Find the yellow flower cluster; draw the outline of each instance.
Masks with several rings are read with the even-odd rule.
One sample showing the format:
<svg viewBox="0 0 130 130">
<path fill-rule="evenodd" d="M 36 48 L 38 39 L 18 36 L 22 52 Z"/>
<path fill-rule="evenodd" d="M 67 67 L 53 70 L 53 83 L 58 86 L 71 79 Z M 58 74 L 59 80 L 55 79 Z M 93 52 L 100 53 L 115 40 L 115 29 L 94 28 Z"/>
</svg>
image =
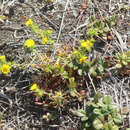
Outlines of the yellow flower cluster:
<svg viewBox="0 0 130 130">
<path fill-rule="evenodd" d="M 88 62 L 85 60 L 89 57 L 85 57 L 85 56 L 81 58 L 80 59 L 80 64 Z"/>
<path fill-rule="evenodd" d="M 24 46 L 27 48 L 31 49 L 32 47 L 32 50 L 35 46 L 35 44 L 34 40 L 30 39 L 29 39 L 25 41 Z"/>
<path fill-rule="evenodd" d="M 10 66 L 6 64 L 3 64 L 1 68 L 2 73 L 4 74 L 8 74 L 10 71 Z"/>
<path fill-rule="evenodd" d="M 79 41 L 81 42 L 81 47 L 86 48 L 89 52 L 93 46 L 93 42 L 92 44 L 91 40 L 86 40 L 88 41 L 83 40 Z"/>
<path fill-rule="evenodd" d="M 30 19 L 26 22 L 26 26 L 29 26 L 33 24 L 33 23 L 32 19 Z"/>
<path fill-rule="evenodd" d="M 52 30 L 47 30 L 42 33 L 45 35 L 42 35 L 42 39 L 41 44 L 43 44 L 44 45 L 49 43 L 50 44 L 54 44 L 54 40 L 51 39 Z"/>
<path fill-rule="evenodd" d="M 47 37 L 43 37 L 41 43 L 42 44 L 47 44 L 48 42 L 48 41 Z"/>
</svg>

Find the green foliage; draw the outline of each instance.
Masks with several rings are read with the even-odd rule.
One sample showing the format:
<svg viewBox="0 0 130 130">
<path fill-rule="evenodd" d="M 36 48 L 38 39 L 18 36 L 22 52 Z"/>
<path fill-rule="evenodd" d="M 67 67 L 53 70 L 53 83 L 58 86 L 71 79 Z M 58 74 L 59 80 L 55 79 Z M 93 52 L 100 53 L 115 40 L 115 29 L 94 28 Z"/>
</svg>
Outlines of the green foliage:
<svg viewBox="0 0 130 130">
<path fill-rule="evenodd" d="M 34 84 L 30 87 L 30 90 L 34 92 L 36 96 L 41 97 L 46 93 L 41 89 L 39 87 L 36 83 Z"/>
<path fill-rule="evenodd" d="M 54 43 L 54 39 L 53 41 L 51 34 L 52 34 L 52 31 L 50 30 L 44 30 L 40 29 L 38 25 L 31 19 L 29 19 L 26 21 L 26 25 L 32 32 L 37 39 L 41 39 L 41 38 L 43 39 L 39 41 L 42 41 L 39 43 L 44 45 L 47 44 L 53 44 Z"/>
<path fill-rule="evenodd" d="M 120 15 L 115 14 L 110 17 L 106 17 L 106 21 L 109 26 L 111 27 L 115 26 L 118 20 L 119 16 Z"/>
<path fill-rule="evenodd" d="M 104 37 L 106 36 L 106 33 L 110 31 L 109 27 L 106 25 L 108 24 L 100 20 L 95 18 L 96 17 L 91 17 L 90 19 L 90 23 L 93 23 L 93 27 L 90 28 L 88 32 L 88 37 L 95 37 L 99 36 Z"/>
<path fill-rule="evenodd" d="M 99 36 L 102 37 L 106 37 L 107 36 L 107 32 L 111 31 L 110 30 L 110 27 L 115 26 L 119 17 L 119 16 L 115 14 L 116 15 L 112 15 L 114 16 L 104 18 L 104 20 L 96 19 L 98 18 L 92 17 L 90 19 L 90 24 L 91 22 L 93 26 L 89 29 L 88 33 L 88 37 L 95 37 Z"/>
<path fill-rule="evenodd" d="M 130 63 L 130 51 L 126 51 L 128 52 L 121 53 L 117 53 L 116 56 L 116 63 L 117 61 L 116 66 L 117 68 L 121 68 L 121 67 L 129 65 L 127 64 Z"/>
<path fill-rule="evenodd" d="M 100 98 L 101 94 L 99 93 L 98 92 L 95 96 L 93 101 L 88 101 L 86 104 L 86 110 L 82 110 L 82 109 L 74 111 L 72 112 L 76 115 L 80 117 L 81 117 L 81 121 L 83 122 L 83 128 L 85 128 L 87 130 L 118 130 L 122 123 L 121 115 L 120 114 L 120 110 L 118 106 L 116 104 L 112 103 L 112 97 L 110 96 L 104 96 L 102 100 Z"/>
<path fill-rule="evenodd" d="M 65 94 L 61 91 L 56 91 L 54 94 L 52 93 L 49 94 L 49 98 L 53 101 L 53 104 L 57 107 L 58 106 L 62 106 L 65 100 L 64 96 Z"/>
<path fill-rule="evenodd" d="M 105 71 L 106 68 L 108 68 L 108 62 L 106 61 L 101 57 L 94 59 L 93 60 L 88 62 L 89 69 L 89 73 L 96 77 L 97 76 L 98 76 L 102 75 Z"/>
</svg>

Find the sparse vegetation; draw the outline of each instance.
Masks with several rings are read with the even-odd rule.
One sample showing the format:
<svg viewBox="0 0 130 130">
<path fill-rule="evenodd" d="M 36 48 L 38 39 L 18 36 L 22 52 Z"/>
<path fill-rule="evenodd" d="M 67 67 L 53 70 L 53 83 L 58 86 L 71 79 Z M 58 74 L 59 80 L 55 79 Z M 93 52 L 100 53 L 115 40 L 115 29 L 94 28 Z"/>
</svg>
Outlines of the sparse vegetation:
<svg viewBox="0 0 130 130">
<path fill-rule="evenodd" d="M 129 105 L 130 100 L 129 89 L 130 64 L 129 37 L 129 32 L 126 28 L 129 26 L 128 19 L 129 12 L 128 1 L 117 1 L 95 0 L 91 1 L 87 0 L 68 0 L 64 1 L 56 0 L 37 0 L 36 2 L 19 0 L 18 2 L 8 0 L 0 5 L 0 59 L 0 108 L 1 112 L 0 117 L 0 129 L 19 129 L 28 130 L 32 129 L 37 130 L 44 128 L 47 130 L 57 130 L 61 129 L 72 130 L 120 130 L 130 129 L 129 122 L 130 118 Z"/>
</svg>

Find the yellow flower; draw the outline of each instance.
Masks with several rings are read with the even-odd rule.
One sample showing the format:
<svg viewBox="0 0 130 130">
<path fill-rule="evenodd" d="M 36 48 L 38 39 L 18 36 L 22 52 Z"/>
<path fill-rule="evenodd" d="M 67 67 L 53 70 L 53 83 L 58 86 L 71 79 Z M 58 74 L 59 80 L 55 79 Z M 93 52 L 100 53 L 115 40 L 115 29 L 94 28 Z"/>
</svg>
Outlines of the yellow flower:
<svg viewBox="0 0 130 130">
<path fill-rule="evenodd" d="M 35 47 L 35 43 L 34 40 L 30 39 L 29 39 L 25 41 L 24 46 L 27 48 L 34 48 Z"/>
<path fill-rule="evenodd" d="M 93 43 L 89 40 L 87 40 L 86 43 L 89 47 L 93 47 Z"/>
<path fill-rule="evenodd" d="M 82 40 L 81 42 L 80 40 L 81 46 L 81 47 L 86 48 L 89 52 L 93 46 L 93 45 L 92 41 L 94 40 L 88 40 L 86 41 Z"/>
<path fill-rule="evenodd" d="M 4 74 L 8 74 L 10 71 L 10 66 L 6 64 L 3 64 L 2 68 L 1 69 L 2 73 Z"/>
<path fill-rule="evenodd" d="M 84 49 L 87 45 L 84 41 L 82 44 L 81 42 L 81 47 L 84 47 Z"/>
<path fill-rule="evenodd" d="M 34 83 L 30 88 L 30 90 L 34 91 L 34 90 L 38 89 L 38 87 L 36 83 Z"/>
<path fill-rule="evenodd" d="M 42 40 L 41 44 L 46 44 L 48 42 L 47 37 L 43 37 Z"/>
<path fill-rule="evenodd" d="M 26 26 L 29 26 L 33 24 L 33 23 L 32 19 L 30 19 L 26 22 Z"/>
<path fill-rule="evenodd" d="M 93 45 L 93 43 L 89 40 L 86 41 L 81 43 L 81 47 L 85 47 L 84 48 L 88 47 L 92 47 Z"/>
<path fill-rule="evenodd" d="M 86 61 L 87 57 L 83 56 L 85 57 L 80 58 L 80 64 L 88 62 Z"/>
<path fill-rule="evenodd" d="M 53 32 L 51 30 L 47 30 L 47 33 L 50 34 Z"/>
<path fill-rule="evenodd" d="M 2 55 L 1 57 L 0 55 L 0 60 L 3 64 L 6 60 L 5 57 L 5 55 Z"/>
</svg>

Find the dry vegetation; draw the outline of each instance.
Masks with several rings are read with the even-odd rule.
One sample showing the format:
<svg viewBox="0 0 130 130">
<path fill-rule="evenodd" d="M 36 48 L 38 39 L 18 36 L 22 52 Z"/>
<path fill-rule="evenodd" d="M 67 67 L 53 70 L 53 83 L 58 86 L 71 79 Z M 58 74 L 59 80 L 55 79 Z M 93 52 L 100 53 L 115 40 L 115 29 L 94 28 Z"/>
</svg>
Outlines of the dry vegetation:
<svg viewBox="0 0 130 130">
<path fill-rule="evenodd" d="M 106 95 L 111 95 L 113 100 L 120 109 L 120 112 L 123 122 L 119 129 L 124 130 L 130 127 L 130 82 L 129 78 L 130 74 L 130 38 L 129 40 L 130 32 L 129 28 L 130 24 L 129 18 L 130 12 L 130 2 L 127 0 L 2 0 L 0 3 L 0 56 L 5 56 L 6 61 L 0 61 L 0 129 L 3 130 L 82 130 L 82 123 L 80 118 L 73 114 L 72 110 L 86 109 L 86 102 L 91 101 L 96 93 L 100 92 L 103 98 Z M 27 43 L 27 39 L 32 39 L 35 41 L 35 45 L 30 49 Z M 38 88 L 29 88 L 33 85 L 38 85 Z M 41 33 L 41 32 L 47 35 L 47 40 Z M 28 19 L 33 20 L 28 22 Z M 35 24 L 32 26 L 32 22 Z M 33 43 L 31 40 L 31 46 Z M 7 66 L 3 66 L 5 63 Z M 6 70 L 2 69 L 5 67 Z"/>
</svg>

